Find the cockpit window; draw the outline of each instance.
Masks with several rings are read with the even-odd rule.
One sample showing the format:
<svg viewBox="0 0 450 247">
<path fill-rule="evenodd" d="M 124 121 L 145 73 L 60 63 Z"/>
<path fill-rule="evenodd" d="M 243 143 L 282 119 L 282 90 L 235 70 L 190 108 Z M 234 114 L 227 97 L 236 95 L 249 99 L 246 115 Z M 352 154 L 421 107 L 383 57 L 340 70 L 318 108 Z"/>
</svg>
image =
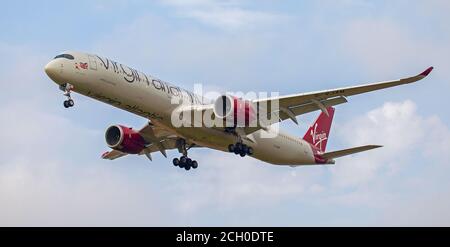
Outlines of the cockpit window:
<svg viewBox="0 0 450 247">
<path fill-rule="evenodd" d="M 70 60 L 74 60 L 74 57 L 72 55 L 68 54 L 62 54 L 57 56 L 53 59 L 61 58 L 65 58 Z"/>
</svg>

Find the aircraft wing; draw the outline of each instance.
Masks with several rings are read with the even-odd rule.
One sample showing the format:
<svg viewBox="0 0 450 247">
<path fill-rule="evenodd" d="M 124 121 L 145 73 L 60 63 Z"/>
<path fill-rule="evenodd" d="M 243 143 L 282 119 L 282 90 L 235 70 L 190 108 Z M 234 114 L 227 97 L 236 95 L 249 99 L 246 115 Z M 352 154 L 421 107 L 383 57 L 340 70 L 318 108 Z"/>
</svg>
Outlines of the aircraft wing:
<svg viewBox="0 0 450 247">
<path fill-rule="evenodd" d="M 156 152 L 161 152 L 167 158 L 166 150 L 169 150 L 177 148 L 177 143 L 178 137 L 169 132 L 164 129 L 150 123 L 145 126 L 138 132 L 145 140 L 148 144 L 146 148 L 141 151 L 140 155 L 146 155 L 151 160 L 151 153 Z M 102 156 L 103 159 L 107 159 L 112 160 L 125 156 L 127 154 L 117 150 L 110 150 L 112 151 L 105 152 Z"/>
<path fill-rule="evenodd" d="M 347 102 L 346 97 L 369 92 L 419 81 L 429 75 L 434 67 L 430 67 L 420 74 L 410 77 L 404 78 L 397 80 L 388 81 L 366 84 L 356 86 L 337 88 L 335 89 L 304 93 L 265 99 L 255 100 L 254 103 L 265 103 L 268 107 L 267 114 L 271 113 L 279 117 L 274 119 L 268 124 L 272 124 L 287 119 L 291 119 L 297 124 L 295 117 L 299 115 L 318 110 L 321 110 L 325 112 L 327 107 L 345 103 Z M 276 99 L 278 101 L 279 109 L 277 112 L 271 111 L 270 107 Z"/>
</svg>

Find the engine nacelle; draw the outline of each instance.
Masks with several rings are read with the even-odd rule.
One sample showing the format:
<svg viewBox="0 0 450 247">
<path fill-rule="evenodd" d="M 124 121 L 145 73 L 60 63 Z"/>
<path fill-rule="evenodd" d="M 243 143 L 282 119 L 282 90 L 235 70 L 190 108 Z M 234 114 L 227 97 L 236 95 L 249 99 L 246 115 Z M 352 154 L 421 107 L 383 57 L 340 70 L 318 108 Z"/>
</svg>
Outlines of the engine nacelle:
<svg viewBox="0 0 450 247">
<path fill-rule="evenodd" d="M 256 113 L 255 109 L 253 105 L 250 101 L 245 100 L 235 97 L 227 95 L 223 95 L 216 99 L 214 106 L 214 113 L 217 118 L 223 119 L 226 124 L 226 127 L 247 127 L 251 124 L 256 120 Z"/>
<path fill-rule="evenodd" d="M 105 137 L 107 145 L 111 148 L 125 153 L 132 154 L 137 154 L 141 152 L 145 147 L 145 141 L 143 137 L 137 132 L 130 128 L 123 126 L 119 125 L 115 125 L 110 127 L 106 130 Z"/>
</svg>

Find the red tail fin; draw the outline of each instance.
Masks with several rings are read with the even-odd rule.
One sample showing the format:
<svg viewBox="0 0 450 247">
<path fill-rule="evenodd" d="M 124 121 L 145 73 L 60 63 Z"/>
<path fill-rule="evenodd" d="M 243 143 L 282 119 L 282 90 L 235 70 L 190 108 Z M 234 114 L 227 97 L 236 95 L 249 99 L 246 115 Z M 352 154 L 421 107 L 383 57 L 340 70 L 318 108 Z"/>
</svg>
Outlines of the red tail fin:
<svg viewBox="0 0 450 247">
<path fill-rule="evenodd" d="M 329 135 L 334 114 L 334 107 L 327 107 L 328 116 L 323 111 L 318 117 L 315 122 L 308 130 L 303 138 L 303 139 L 319 149 L 321 152 L 325 152 L 326 147 Z"/>
</svg>

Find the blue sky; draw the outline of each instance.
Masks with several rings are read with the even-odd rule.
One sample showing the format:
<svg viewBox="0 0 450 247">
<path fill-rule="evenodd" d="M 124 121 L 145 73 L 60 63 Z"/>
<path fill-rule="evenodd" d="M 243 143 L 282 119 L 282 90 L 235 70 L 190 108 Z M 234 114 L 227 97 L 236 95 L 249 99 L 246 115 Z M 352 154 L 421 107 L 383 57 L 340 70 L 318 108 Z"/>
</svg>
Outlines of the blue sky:
<svg viewBox="0 0 450 247">
<path fill-rule="evenodd" d="M 318 1 L 216 1 L 212 0 L 120 1 L 104 1 L 58 2 L 52 1 L 10 1 L 3 5 L 4 13 L 0 18 L 0 77 L 1 149 L 0 164 L 0 225 L 9 226 L 250 226 L 381 226 L 450 225 L 450 179 L 450 115 L 446 109 L 450 87 L 450 32 L 449 1 L 366 1 L 362 0 Z M 255 160 L 208 150 L 196 150 L 190 155 L 200 162 L 200 169 L 188 172 L 172 167 L 171 160 L 157 154 L 152 164 L 142 157 L 129 157 L 113 162 L 100 160 L 99 156 L 107 149 L 102 135 L 109 125 L 118 123 L 138 127 L 145 123 L 144 119 L 76 94 L 76 107 L 67 111 L 62 106 L 63 97 L 43 71 L 43 65 L 63 50 L 81 50 L 106 56 L 163 79 L 191 89 L 195 83 L 203 83 L 210 89 L 226 91 L 273 91 L 289 94 L 398 78 L 419 73 L 432 64 L 436 68 L 429 78 L 416 84 L 351 98 L 347 104 L 338 106 L 329 144 L 330 150 L 371 143 L 385 145 L 383 149 L 340 159 L 334 167 L 310 167 L 292 168 L 271 166 Z M 299 117 L 300 127 L 288 122 L 281 126 L 300 137 L 318 112 Z M 170 152 L 170 158 L 178 156 L 177 152 Z"/>
</svg>

